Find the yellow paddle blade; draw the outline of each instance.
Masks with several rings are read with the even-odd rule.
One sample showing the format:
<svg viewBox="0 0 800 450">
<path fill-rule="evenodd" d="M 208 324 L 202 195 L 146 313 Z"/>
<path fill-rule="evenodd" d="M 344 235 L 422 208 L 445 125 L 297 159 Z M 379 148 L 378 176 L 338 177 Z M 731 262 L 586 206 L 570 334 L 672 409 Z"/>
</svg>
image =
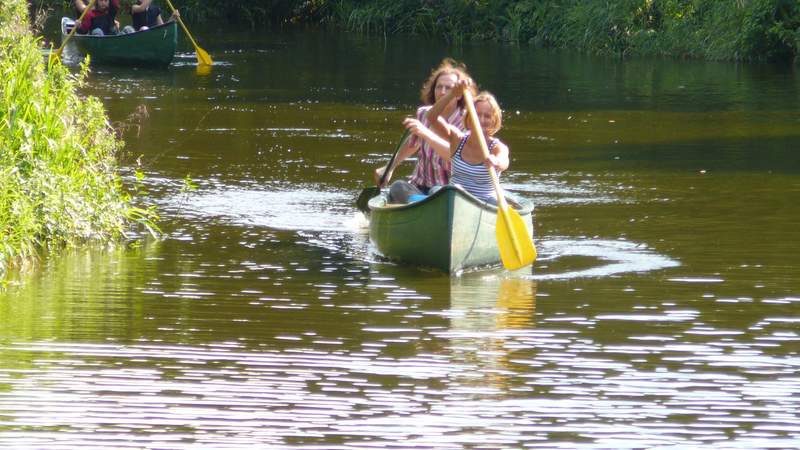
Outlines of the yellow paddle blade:
<svg viewBox="0 0 800 450">
<path fill-rule="evenodd" d="M 200 76 L 206 76 L 210 75 L 212 70 L 212 65 L 198 64 L 195 67 L 196 74 Z"/>
<path fill-rule="evenodd" d="M 203 65 L 212 66 L 213 62 L 209 54 L 203 49 L 198 46 L 195 47 L 197 59 L 199 64 Z"/>
<path fill-rule="evenodd" d="M 207 52 L 199 46 L 189 31 L 182 19 L 178 15 L 177 20 L 191 42 L 195 49 L 198 62 L 198 64 L 203 65 L 211 66 L 213 62 L 211 58 Z M 176 10 L 170 0 L 167 0 L 167 4 L 175 14 Z"/>
<path fill-rule="evenodd" d="M 536 258 L 537 254 L 532 238 L 524 221 L 518 212 L 508 207 L 504 208 L 498 208 L 498 213 L 496 227 L 496 237 L 501 258 L 505 269 L 514 270 L 524 267 L 533 263 Z"/>
<path fill-rule="evenodd" d="M 60 61 L 61 54 L 66 44 L 75 33 L 78 29 L 83 19 L 87 12 L 93 9 L 95 4 L 96 0 L 90 0 L 89 4 L 85 7 L 83 11 L 78 18 L 74 23 L 73 27 L 62 42 L 61 46 L 56 50 L 54 54 L 51 52 L 51 60 L 54 59 Z"/>
</svg>

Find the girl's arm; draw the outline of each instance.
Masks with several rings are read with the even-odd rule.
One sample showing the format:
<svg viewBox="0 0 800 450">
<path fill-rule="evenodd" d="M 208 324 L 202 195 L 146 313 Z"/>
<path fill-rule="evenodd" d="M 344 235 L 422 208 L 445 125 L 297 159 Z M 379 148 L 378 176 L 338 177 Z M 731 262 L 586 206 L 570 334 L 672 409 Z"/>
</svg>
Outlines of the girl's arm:
<svg viewBox="0 0 800 450">
<path fill-rule="evenodd" d="M 427 119 L 430 124 L 433 131 L 441 136 L 445 136 L 447 133 L 446 127 L 443 127 L 439 119 L 441 115 L 449 103 L 454 101 L 462 97 L 464 90 L 468 87 L 469 83 L 467 80 L 459 80 L 457 84 L 444 96 L 435 103 L 428 112 Z"/>
<path fill-rule="evenodd" d="M 508 169 L 510 163 L 509 156 L 509 150 L 507 146 L 501 142 L 498 141 L 494 146 L 491 151 L 487 163 L 493 165 L 498 174 Z"/>
<path fill-rule="evenodd" d="M 403 121 L 405 127 L 412 133 L 428 142 L 440 157 L 446 160 L 450 160 L 450 143 L 427 127 L 418 120 L 412 118 L 408 118 Z M 449 129 L 447 134 L 449 137 Z"/>
<path fill-rule="evenodd" d="M 83 2 L 83 0 L 75 0 L 74 2 L 74 6 L 78 14 L 82 14 L 85 9 L 87 8 L 88 4 Z"/>
</svg>

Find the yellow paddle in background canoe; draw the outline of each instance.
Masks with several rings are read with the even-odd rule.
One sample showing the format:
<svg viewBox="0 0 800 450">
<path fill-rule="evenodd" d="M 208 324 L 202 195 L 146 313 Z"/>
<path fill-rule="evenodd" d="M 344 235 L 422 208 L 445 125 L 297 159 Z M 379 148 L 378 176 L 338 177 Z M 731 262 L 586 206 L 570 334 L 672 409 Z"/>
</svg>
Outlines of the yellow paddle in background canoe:
<svg viewBox="0 0 800 450">
<path fill-rule="evenodd" d="M 55 52 L 51 53 L 51 58 L 60 58 L 62 52 L 66 44 L 69 40 L 75 33 L 80 25 L 86 13 L 94 7 L 95 0 L 90 0 L 89 4 L 83 11 L 79 17 L 76 21 L 73 27 L 64 40 L 59 48 Z"/>
<path fill-rule="evenodd" d="M 518 212 L 508 206 L 499 183 L 500 182 L 493 166 L 488 166 L 489 171 L 496 194 L 498 205 L 498 212 L 496 226 L 496 237 L 499 251 L 504 267 L 510 270 L 515 270 L 532 264 L 537 255 L 532 238 L 524 221 Z M 470 119 L 470 127 L 473 136 L 477 137 L 485 158 L 489 158 L 489 153 L 485 138 L 479 122 L 473 101 L 473 96 L 469 90 L 464 90 L 464 96 L 465 102 Z"/>
<path fill-rule="evenodd" d="M 178 22 L 181 26 L 195 48 L 196 54 L 197 59 L 199 64 L 211 66 L 213 62 L 209 54 L 205 50 L 200 47 L 194 39 L 182 20 L 179 15 L 177 18 Z M 176 9 L 172 4 L 170 0 L 166 0 L 168 5 L 174 13 Z"/>
</svg>

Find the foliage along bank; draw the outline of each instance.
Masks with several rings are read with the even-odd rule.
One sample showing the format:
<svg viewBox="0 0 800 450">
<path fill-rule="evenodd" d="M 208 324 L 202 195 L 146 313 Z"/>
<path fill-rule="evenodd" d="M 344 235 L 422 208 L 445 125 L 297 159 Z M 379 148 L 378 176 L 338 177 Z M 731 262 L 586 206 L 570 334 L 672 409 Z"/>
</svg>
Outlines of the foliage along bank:
<svg viewBox="0 0 800 450">
<path fill-rule="evenodd" d="M 180 9 L 183 17 L 191 21 L 221 21 L 234 25 L 256 28 L 293 23 L 334 25 L 345 29 L 384 36 L 401 33 L 417 34 L 458 42 L 469 40 L 492 40 L 568 49 L 584 52 L 618 55 L 657 55 L 727 60 L 770 61 L 796 61 L 800 50 L 800 3 L 796 0 L 251 0 L 243 3 L 218 0 L 174 0 L 173 4 Z M 58 6 L 70 0 L 30 0 L 32 4 Z M 153 0 L 166 9 L 166 0 Z M 122 0 L 123 11 L 132 0 Z"/>
<path fill-rule="evenodd" d="M 113 242 L 125 236 L 134 223 L 155 231 L 153 210 L 133 207 L 130 195 L 124 190 L 117 168 L 116 156 L 123 144 L 115 135 L 109 124 L 103 105 L 95 98 L 80 97 L 75 90 L 85 82 L 88 68 L 83 66 L 78 74 L 73 74 L 58 61 L 47 58 L 29 29 L 26 4 L 21 0 L 0 1 L 0 284 L 10 267 L 35 260 L 43 250 L 54 250 L 89 242 Z"/>
<path fill-rule="evenodd" d="M 352 29 L 383 33 L 405 32 L 441 36 L 455 41 L 477 38 L 526 43 L 588 52 L 621 55 L 663 55 L 721 60 L 750 60 L 795 61 L 800 49 L 800 3 L 796 0 L 457 0 L 340 0 L 332 10 L 340 21 Z"/>
<path fill-rule="evenodd" d="M 217 18 L 254 27 L 265 24 L 295 22 L 336 24 L 350 30 L 381 35 L 410 33 L 457 41 L 482 39 L 513 42 L 615 55 L 662 55 L 720 60 L 795 61 L 800 50 L 800 3 L 796 0 L 256 0 L 232 3 L 219 0 L 180 0 L 187 15 L 205 19 Z"/>
</svg>

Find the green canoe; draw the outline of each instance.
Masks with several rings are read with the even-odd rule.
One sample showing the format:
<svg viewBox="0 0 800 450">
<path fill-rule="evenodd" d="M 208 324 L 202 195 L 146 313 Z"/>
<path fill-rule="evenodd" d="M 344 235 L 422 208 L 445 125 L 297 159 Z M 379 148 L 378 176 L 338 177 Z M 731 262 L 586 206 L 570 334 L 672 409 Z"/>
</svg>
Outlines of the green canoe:
<svg viewBox="0 0 800 450">
<path fill-rule="evenodd" d="M 70 38 L 69 44 L 75 46 L 81 54 L 90 54 L 92 63 L 103 64 L 147 66 L 166 66 L 170 64 L 175 54 L 177 43 L 177 24 L 173 21 L 142 31 L 126 34 L 98 36 L 75 34 Z M 76 22 L 72 19 L 65 17 L 61 21 L 62 43 Z"/>
<path fill-rule="evenodd" d="M 457 186 L 446 186 L 423 200 L 407 204 L 387 204 L 385 193 L 372 198 L 368 204 L 370 211 L 370 239 L 381 254 L 389 259 L 409 264 L 436 268 L 451 274 L 474 268 L 501 264 L 495 233 L 495 226 L 498 208 L 481 201 Z M 526 223 L 532 236 L 532 202 L 516 197 L 508 199 Z"/>
</svg>

